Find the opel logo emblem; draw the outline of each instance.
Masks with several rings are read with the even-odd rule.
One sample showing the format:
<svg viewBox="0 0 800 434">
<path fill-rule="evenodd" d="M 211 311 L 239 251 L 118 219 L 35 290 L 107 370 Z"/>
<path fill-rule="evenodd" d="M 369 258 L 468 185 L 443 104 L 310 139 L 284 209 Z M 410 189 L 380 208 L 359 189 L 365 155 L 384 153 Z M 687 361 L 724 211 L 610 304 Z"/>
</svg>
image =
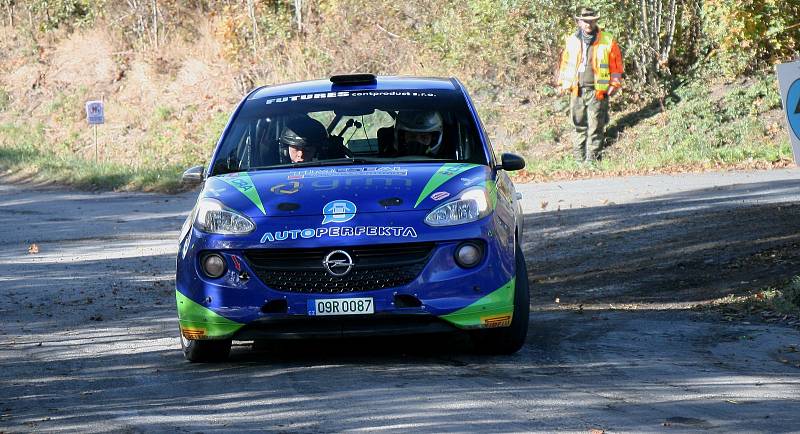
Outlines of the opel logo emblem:
<svg viewBox="0 0 800 434">
<path fill-rule="evenodd" d="M 354 265 L 351 256 L 346 252 L 342 250 L 335 250 L 324 256 L 323 265 L 327 273 L 335 277 L 342 277 L 348 274 L 352 269 Z"/>
</svg>

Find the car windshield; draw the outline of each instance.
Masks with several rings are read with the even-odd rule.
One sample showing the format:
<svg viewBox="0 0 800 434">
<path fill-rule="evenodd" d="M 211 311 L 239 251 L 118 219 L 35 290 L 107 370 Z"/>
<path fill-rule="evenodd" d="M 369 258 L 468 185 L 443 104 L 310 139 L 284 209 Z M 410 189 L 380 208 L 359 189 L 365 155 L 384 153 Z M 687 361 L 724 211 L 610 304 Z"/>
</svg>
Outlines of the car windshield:
<svg viewBox="0 0 800 434">
<path fill-rule="evenodd" d="M 247 100 L 237 115 L 224 138 L 213 162 L 212 175 L 234 172 L 300 166 L 437 162 L 464 162 L 487 164 L 486 155 L 479 139 L 478 132 L 463 95 L 456 91 L 439 89 L 430 91 L 410 90 L 376 91 L 345 91 L 296 95 L 272 96 Z"/>
</svg>

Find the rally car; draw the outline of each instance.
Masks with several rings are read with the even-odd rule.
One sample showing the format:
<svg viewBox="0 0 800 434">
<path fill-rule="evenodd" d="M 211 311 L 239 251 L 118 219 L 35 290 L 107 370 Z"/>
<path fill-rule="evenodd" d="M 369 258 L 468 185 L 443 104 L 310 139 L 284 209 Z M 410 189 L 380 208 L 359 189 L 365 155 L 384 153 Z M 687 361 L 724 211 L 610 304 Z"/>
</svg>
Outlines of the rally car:
<svg viewBox="0 0 800 434">
<path fill-rule="evenodd" d="M 202 191 L 180 233 L 176 275 L 176 297 L 181 340 L 184 356 L 191 361 L 219 361 L 228 358 L 232 340 L 250 341 L 277 338 L 308 338 L 452 332 L 470 333 L 479 352 L 508 355 L 520 349 L 526 338 L 529 313 L 528 277 L 520 244 L 522 225 L 520 198 L 506 172 L 523 169 L 525 160 L 512 154 L 495 155 L 469 95 L 457 79 L 390 77 L 359 74 L 254 89 L 238 104 L 222 134 L 207 168 L 196 166 L 183 173 L 184 181 L 202 183 Z"/>
</svg>

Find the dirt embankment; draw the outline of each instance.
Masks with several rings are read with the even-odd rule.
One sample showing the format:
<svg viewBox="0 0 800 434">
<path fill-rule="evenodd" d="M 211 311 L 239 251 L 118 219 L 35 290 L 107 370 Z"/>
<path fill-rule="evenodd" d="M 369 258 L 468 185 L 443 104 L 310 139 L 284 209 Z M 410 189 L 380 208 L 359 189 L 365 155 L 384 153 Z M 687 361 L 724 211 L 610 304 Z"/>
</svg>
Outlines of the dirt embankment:
<svg viewBox="0 0 800 434">
<path fill-rule="evenodd" d="M 10 28 L 0 26 L 0 53 L 4 59 L 0 63 L 0 87 L 7 95 L 8 104 L 0 112 L 0 123 L 15 123 L 32 127 L 40 123 L 45 138 L 52 149 L 70 155 L 82 155 L 89 152 L 85 147 L 93 143 L 92 130 L 86 126 L 84 102 L 94 99 L 105 99 L 106 124 L 100 127 L 101 157 L 106 162 L 128 164 L 145 164 L 169 154 L 187 151 L 185 144 L 194 141 L 206 142 L 205 127 L 209 120 L 221 113 L 227 115 L 244 90 L 237 88 L 236 72 L 229 63 L 221 61 L 220 48 L 209 29 L 200 29 L 198 38 L 192 41 L 174 41 L 155 52 L 132 50 L 103 27 L 94 27 L 68 34 L 58 32 L 36 39 Z M 187 156 L 177 155 L 178 160 Z"/>
</svg>

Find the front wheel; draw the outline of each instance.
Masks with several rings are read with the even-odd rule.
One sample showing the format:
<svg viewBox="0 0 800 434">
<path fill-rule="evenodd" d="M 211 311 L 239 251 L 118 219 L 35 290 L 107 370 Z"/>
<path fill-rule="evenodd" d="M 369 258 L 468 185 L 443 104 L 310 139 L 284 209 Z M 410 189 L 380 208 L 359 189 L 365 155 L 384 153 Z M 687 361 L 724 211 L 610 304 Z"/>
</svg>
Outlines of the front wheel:
<svg viewBox="0 0 800 434">
<path fill-rule="evenodd" d="M 518 245 L 515 252 L 516 260 L 516 270 L 513 317 L 510 327 L 475 331 L 472 335 L 473 342 L 478 352 L 486 354 L 506 355 L 515 353 L 524 345 L 527 335 L 529 321 L 530 299 L 526 263 L 521 249 Z"/>
<path fill-rule="evenodd" d="M 221 362 L 226 360 L 229 355 L 232 343 L 231 339 L 223 340 L 196 340 L 188 339 L 179 332 L 180 336 L 181 344 L 184 356 L 189 362 Z"/>
</svg>

